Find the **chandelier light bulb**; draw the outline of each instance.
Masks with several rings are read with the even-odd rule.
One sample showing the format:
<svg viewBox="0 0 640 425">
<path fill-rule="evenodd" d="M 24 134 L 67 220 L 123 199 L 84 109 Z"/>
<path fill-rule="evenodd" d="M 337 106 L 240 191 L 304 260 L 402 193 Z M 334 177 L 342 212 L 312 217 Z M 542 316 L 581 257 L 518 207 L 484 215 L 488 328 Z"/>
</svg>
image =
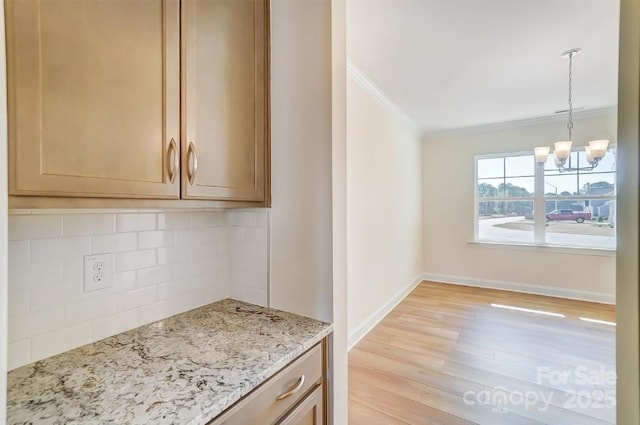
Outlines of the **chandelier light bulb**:
<svg viewBox="0 0 640 425">
<path fill-rule="evenodd" d="M 555 156 L 564 163 L 564 161 L 569 157 L 571 153 L 572 141 L 559 141 L 554 143 L 555 151 Z"/>
<path fill-rule="evenodd" d="M 542 164 L 546 163 L 547 160 L 549 155 L 550 149 L 547 145 L 542 147 L 535 147 L 534 150 L 535 155 L 535 159 L 538 164 Z"/>
<path fill-rule="evenodd" d="M 564 159 L 562 159 L 558 157 L 556 152 L 554 152 L 554 162 L 556 166 L 560 168 L 561 167 L 563 166 L 566 160 L 566 158 Z"/>
<path fill-rule="evenodd" d="M 591 148 L 588 146 L 587 145 L 584 149 L 585 151 L 586 159 L 589 164 L 592 164 L 596 162 L 593 157 L 592 155 Z"/>
<path fill-rule="evenodd" d="M 589 142 L 589 146 L 593 159 L 598 161 L 602 159 L 605 155 L 609 144 L 609 140 L 593 140 Z"/>
</svg>

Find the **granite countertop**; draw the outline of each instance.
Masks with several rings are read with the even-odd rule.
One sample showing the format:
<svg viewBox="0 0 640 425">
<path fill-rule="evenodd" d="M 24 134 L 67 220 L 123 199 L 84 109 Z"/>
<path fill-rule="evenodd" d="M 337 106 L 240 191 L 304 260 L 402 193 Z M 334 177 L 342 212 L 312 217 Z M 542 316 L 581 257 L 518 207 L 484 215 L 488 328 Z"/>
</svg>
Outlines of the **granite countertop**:
<svg viewBox="0 0 640 425">
<path fill-rule="evenodd" d="M 331 325 L 301 316 L 227 299 L 66 352 L 11 371 L 8 375 L 8 424 L 69 424 L 76 423 L 89 424 L 113 423 L 142 424 L 205 424 L 331 332 Z"/>
</svg>

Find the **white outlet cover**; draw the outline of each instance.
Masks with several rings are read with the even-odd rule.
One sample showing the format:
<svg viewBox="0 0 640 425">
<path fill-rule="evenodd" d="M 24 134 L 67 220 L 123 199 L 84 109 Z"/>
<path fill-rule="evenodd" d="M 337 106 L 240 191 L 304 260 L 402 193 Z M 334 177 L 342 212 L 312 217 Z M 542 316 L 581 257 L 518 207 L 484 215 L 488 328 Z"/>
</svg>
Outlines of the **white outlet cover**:
<svg viewBox="0 0 640 425">
<path fill-rule="evenodd" d="M 84 291 L 87 292 L 94 291 L 107 288 L 112 286 L 113 265 L 113 257 L 112 253 L 103 253 L 84 256 Z"/>
</svg>

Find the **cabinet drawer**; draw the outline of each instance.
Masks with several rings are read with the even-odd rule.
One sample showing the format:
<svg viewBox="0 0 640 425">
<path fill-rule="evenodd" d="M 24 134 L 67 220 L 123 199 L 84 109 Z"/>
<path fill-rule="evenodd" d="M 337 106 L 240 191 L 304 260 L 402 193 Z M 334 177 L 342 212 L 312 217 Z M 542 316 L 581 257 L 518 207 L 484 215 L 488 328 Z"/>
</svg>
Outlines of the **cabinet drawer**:
<svg viewBox="0 0 640 425">
<path fill-rule="evenodd" d="M 209 425 L 259 425 L 272 424 L 304 397 L 307 392 L 321 382 L 323 377 L 323 355 L 322 344 L 318 344 L 263 384 L 219 417 L 212 421 Z"/>
<path fill-rule="evenodd" d="M 323 386 L 321 384 L 298 405 L 281 420 L 277 425 L 324 425 L 324 408 L 325 410 L 323 391 Z"/>
</svg>

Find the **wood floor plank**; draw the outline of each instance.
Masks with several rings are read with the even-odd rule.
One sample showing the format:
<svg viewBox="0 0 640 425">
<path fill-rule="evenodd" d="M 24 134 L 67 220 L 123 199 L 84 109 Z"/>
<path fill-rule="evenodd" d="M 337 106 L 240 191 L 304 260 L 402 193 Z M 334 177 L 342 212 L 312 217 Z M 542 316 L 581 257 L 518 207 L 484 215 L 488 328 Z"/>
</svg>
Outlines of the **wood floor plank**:
<svg viewBox="0 0 640 425">
<path fill-rule="evenodd" d="M 615 380 L 601 383 L 597 372 L 612 373 L 615 369 L 615 326 L 585 321 L 580 317 L 615 322 L 615 306 L 511 292 L 429 282 L 423 282 L 410 294 L 349 353 L 349 382 L 350 424 L 476 424 L 499 425 L 539 424 L 560 425 L 615 425 L 615 403 L 603 396 L 615 397 Z M 561 314 L 566 317 L 542 315 L 538 313 L 493 307 L 491 303 Z M 559 381 L 540 377 L 540 368 L 553 373 L 567 373 L 569 378 Z M 592 374 L 593 382 L 581 382 L 577 379 L 578 369 Z"/>
<path fill-rule="evenodd" d="M 478 425 L 474 423 L 461 418 L 404 397 L 394 393 L 364 383 L 349 377 L 350 399 L 376 410 L 378 410 L 390 416 L 413 425 Z"/>
<path fill-rule="evenodd" d="M 453 339 L 443 338 L 428 334 L 415 327 L 408 328 L 401 325 L 397 326 L 386 322 L 378 325 L 372 332 L 390 337 L 402 338 L 408 341 L 414 341 L 432 345 L 438 347 L 444 347 L 471 354 L 478 354 L 493 357 L 494 350 L 493 347 L 462 341 L 458 339 Z"/>
<path fill-rule="evenodd" d="M 357 365 L 350 370 L 350 379 L 368 384 L 374 387 L 394 393 L 404 398 L 409 399 L 472 422 L 480 424 L 505 425 L 541 425 L 541 422 L 512 413 L 500 411 L 489 404 L 476 403 L 469 399 L 466 403 L 463 396 L 449 393 L 434 387 L 428 386 L 418 382 L 385 372 L 375 372 Z"/>
<path fill-rule="evenodd" d="M 351 399 L 349 401 L 349 407 L 348 420 L 349 425 L 409 425 L 408 423 L 389 416 L 377 410 L 368 407 Z"/>
</svg>

